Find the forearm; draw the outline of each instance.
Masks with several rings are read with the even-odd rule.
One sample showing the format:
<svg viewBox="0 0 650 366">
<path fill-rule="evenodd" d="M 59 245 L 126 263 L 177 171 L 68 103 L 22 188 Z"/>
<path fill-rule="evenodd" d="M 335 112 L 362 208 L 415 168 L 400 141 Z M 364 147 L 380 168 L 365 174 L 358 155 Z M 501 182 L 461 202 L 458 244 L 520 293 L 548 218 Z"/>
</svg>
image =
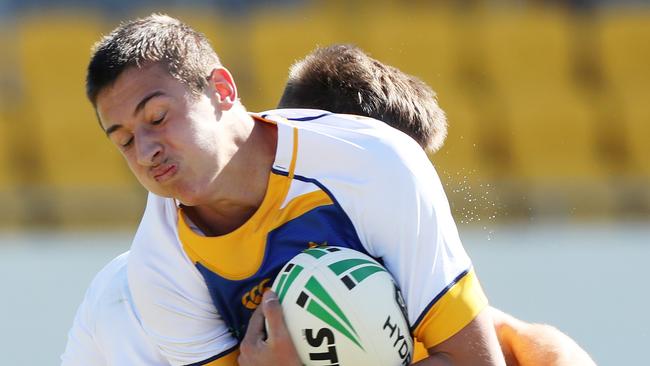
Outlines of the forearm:
<svg viewBox="0 0 650 366">
<path fill-rule="evenodd" d="M 569 337 L 554 327 L 542 324 L 525 324 L 522 328 L 515 331 L 511 348 L 514 356 L 520 365 L 524 366 L 536 364 L 542 364 L 552 366 L 595 366 L 594 362 L 584 350 L 574 341 Z"/>
</svg>

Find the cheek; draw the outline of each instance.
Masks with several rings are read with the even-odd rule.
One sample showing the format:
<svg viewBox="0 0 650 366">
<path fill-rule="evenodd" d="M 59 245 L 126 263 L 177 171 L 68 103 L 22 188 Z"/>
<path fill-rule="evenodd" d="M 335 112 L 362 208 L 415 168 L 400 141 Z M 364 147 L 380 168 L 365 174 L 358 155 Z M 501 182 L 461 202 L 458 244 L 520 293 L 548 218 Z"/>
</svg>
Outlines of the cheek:
<svg viewBox="0 0 650 366">
<path fill-rule="evenodd" d="M 146 174 L 146 172 L 143 167 L 139 164 L 137 162 L 134 156 L 132 156 L 129 154 L 123 154 L 123 158 L 124 158 L 130 170 L 137 179 L 143 183 L 144 183 L 142 179 Z"/>
<path fill-rule="evenodd" d="M 189 129 L 178 133 L 176 138 L 169 142 L 168 146 L 172 152 L 179 152 L 186 158 L 196 159 L 196 161 L 205 164 L 216 158 L 215 134 L 213 130 L 209 129 L 205 129 L 201 130 L 197 129 Z"/>
</svg>

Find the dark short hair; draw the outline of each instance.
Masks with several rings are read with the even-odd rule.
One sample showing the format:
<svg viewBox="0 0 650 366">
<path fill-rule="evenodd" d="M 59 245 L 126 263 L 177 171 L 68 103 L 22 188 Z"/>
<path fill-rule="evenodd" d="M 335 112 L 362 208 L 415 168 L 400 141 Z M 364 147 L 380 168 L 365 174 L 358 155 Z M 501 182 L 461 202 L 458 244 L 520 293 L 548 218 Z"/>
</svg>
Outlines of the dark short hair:
<svg viewBox="0 0 650 366">
<path fill-rule="evenodd" d="M 130 67 L 143 67 L 151 64 L 158 63 L 165 65 L 171 75 L 187 85 L 192 93 L 199 94 L 207 85 L 207 78 L 213 68 L 220 65 L 219 59 L 206 37 L 177 19 L 161 14 L 153 14 L 144 18 L 132 20 L 121 24 L 108 35 L 104 37 L 93 46 L 92 54 L 88 67 L 86 81 L 86 93 L 89 100 L 96 106 L 97 96 L 101 90 L 112 85 L 123 71 Z"/>
<path fill-rule="evenodd" d="M 396 68 L 382 63 L 368 55 L 359 48 L 352 45 L 339 44 L 316 49 L 302 60 L 296 62 L 290 69 L 289 77 L 279 104 L 279 108 L 311 108 L 322 109 L 337 113 L 356 114 L 378 119 L 408 134 L 424 148 L 432 152 L 438 150 L 443 144 L 447 131 L 446 115 L 438 105 L 435 92 L 423 81 Z"/>
</svg>

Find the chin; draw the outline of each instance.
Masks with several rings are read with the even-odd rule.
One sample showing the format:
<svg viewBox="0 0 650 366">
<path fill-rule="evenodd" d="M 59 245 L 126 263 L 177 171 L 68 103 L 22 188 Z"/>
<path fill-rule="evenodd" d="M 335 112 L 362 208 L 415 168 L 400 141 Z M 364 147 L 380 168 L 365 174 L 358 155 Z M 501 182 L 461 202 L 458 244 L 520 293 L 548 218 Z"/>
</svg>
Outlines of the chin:
<svg viewBox="0 0 650 366">
<path fill-rule="evenodd" d="M 190 191 L 178 191 L 170 196 L 177 200 L 183 205 L 188 207 L 197 206 L 201 205 L 205 203 L 201 196 L 198 192 Z"/>
<path fill-rule="evenodd" d="M 148 184 L 143 184 L 144 188 L 151 193 L 152 193 L 158 196 L 168 198 L 177 198 L 168 190 L 163 189 L 159 186 Z"/>
<path fill-rule="evenodd" d="M 191 200 L 183 199 L 178 197 L 174 197 L 180 204 L 187 207 L 192 207 L 200 205 L 196 202 Z"/>
<path fill-rule="evenodd" d="M 196 185 L 189 185 L 191 186 L 184 185 L 182 181 L 174 181 L 167 185 L 153 185 L 146 188 L 151 192 L 159 196 L 169 198 L 173 198 L 180 202 L 182 205 L 190 207 L 194 206 L 198 206 L 206 203 L 205 194 L 204 190 L 198 189 Z"/>
</svg>

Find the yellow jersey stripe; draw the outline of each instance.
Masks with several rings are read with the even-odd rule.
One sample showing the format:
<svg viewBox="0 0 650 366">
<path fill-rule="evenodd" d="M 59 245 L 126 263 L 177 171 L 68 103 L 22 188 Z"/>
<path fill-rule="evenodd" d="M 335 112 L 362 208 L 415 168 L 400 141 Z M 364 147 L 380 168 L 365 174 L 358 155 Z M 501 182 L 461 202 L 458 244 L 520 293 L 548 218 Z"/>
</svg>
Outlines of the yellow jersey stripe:
<svg viewBox="0 0 650 366">
<path fill-rule="evenodd" d="M 299 217 L 317 207 L 334 204 L 332 200 L 323 190 L 317 190 L 294 198 L 281 210 L 273 229 L 277 228 L 287 222 Z"/>
<path fill-rule="evenodd" d="M 267 214 L 261 212 L 258 218 L 260 222 L 256 225 L 250 226 L 257 229 L 241 233 L 225 240 L 218 240 L 230 235 L 214 238 L 201 236 L 193 232 L 187 224 L 183 216 L 179 211 L 179 234 L 184 250 L 193 263 L 200 263 L 215 273 L 227 279 L 236 280 L 247 278 L 256 273 L 263 259 L 267 233 L 300 216 L 318 207 L 334 204 L 332 200 L 324 191 L 318 190 L 297 197 L 292 200 L 271 220 L 266 219 Z M 239 259 L 243 257 L 251 259 L 243 262 Z"/>
<path fill-rule="evenodd" d="M 181 210 L 178 211 L 178 235 L 185 251 L 193 263 L 200 263 L 209 269 L 225 278 L 233 280 L 239 280 L 249 277 L 255 273 L 261 264 L 266 244 L 264 239 L 271 224 L 266 217 L 278 208 L 284 198 L 284 194 L 288 189 L 289 179 L 283 175 L 270 174 L 267 189 L 267 194 L 261 206 L 256 212 L 244 225 L 230 233 L 215 237 L 206 237 L 196 233 L 189 227 Z M 246 261 L 241 261 L 240 258 L 251 258 Z"/>
<path fill-rule="evenodd" d="M 238 347 L 236 349 L 224 356 L 217 359 L 206 364 L 203 365 L 205 366 L 237 366 L 238 364 L 237 360 L 240 352 Z"/>
<path fill-rule="evenodd" d="M 418 340 L 422 342 L 427 349 L 437 345 L 454 335 L 468 324 L 486 307 L 488 303 L 487 299 L 472 268 L 468 273 L 455 283 L 429 310 L 416 329 L 414 335 Z"/>
<path fill-rule="evenodd" d="M 298 129 L 294 127 L 293 130 L 293 147 L 292 158 L 290 164 L 289 171 L 288 173 L 289 179 L 293 179 L 294 175 L 297 158 L 298 152 Z"/>
<path fill-rule="evenodd" d="M 415 340 L 414 341 L 414 347 L 413 354 L 412 363 L 416 363 L 428 357 L 429 356 L 427 348 L 426 348 L 422 342 Z"/>
</svg>

